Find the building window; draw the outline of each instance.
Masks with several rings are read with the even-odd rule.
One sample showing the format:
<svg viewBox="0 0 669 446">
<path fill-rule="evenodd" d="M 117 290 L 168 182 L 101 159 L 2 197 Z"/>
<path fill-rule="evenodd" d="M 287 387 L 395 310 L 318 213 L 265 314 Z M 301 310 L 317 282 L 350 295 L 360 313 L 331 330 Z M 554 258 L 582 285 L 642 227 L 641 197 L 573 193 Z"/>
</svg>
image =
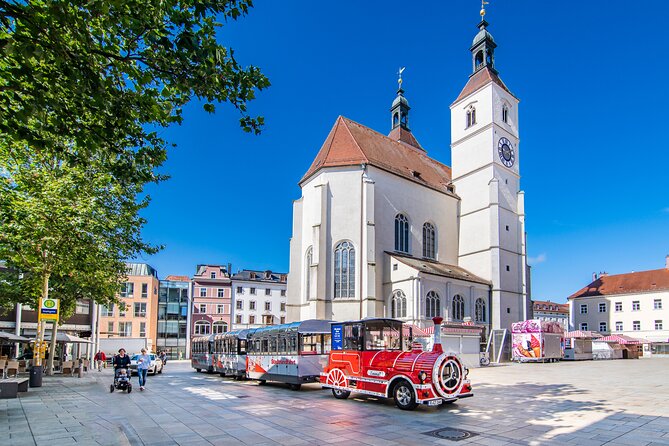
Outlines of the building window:
<svg viewBox="0 0 669 446">
<path fill-rule="evenodd" d="M 128 282 L 121 284 L 121 286 L 120 297 L 124 298 L 133 297 L 134 291 L 134 284 L 130 282 Z"/>
<path fill-rule="evenodd" d="M 311 266 L 313 262 L 313 248 L 310 246 L 307 250 L 306 254 L 305 273 L 305 287 L 306 299 L 310 299 L 311 295 L 310 291 L 311 285 L 310 287 L 311 277 Z"/>
<path fill-rule="evenodd" d="M 285 297 L 286 295 L 286 291 L 285 289 L 280 291 L 280 295 L 281 297 Z"/>
<path fill-rule="evenodd" d="M 439 295 L 433 291 L 429 291 L 426 297 L 426 317 L 431 318 L 441 316 L 441 312 L 440 310 L 441 306 L 440 299 Z"/>
<path fill-rule="evenodd" d="M 286 310 L 286 302 L 281 302 L 280 305 L 280 310 L 281 312 L 285 312 Z"/>
<path fill-rule="evenodd" d="M 286 318 L 285 316 L 281 316 L 280 319 L 280 324 L 285 324 L 286 322 Z"/>
<path fill-rule="evenodd" d="M 395 218 L 395 251 L 407 253 L 409 252 L 409 221 L 405 214 L 397 214 Z"/>
<path fill-rule="evenodd" d="M 122 304 L 119 307 L 119 317 L 125 317 L 126 313 L 126 306 L 124 303 L 120 303 Z"/>
<path fill-rule="evenodd" d="M 586 314 L 588 313 L 588 309 L 587 304 L 581 304 L 580 307 L 580 314 Z"/>
<path fill-rule="evenodd" d="M 241 314 L 237 314 L 235 317 L 235 321 L 237 324 L 241 324 L 242 322 L 242 316 Z"/>
<path fill-rule="evenodd" d="M 211 330 L 211 326 L 209 322 L 205 321 L 196 321 L 194 327 L 194 331 L 196 335 L 209 335 Z"/>
<path fill-rule="evenodd" d="M 639 311 L 640 309 L 640 301 L 633 301 L 632 304 L 632 311 Z"/>
<path fill-rule="evenodd" d="M 605 322 L 600 322 L 599 325 L 599 331 L 602 332 L 606 332 L 607 330 L 607 323 Z"/>
<path fill-rule="evenodd" d="M 654 309 L 662 309 L 662 300 L 660 299 L 654 299 Z"/>
<path fill-rule="evenodd" d="M 249 309 L 252 310 L 256 310 L 256 302 L 254 301 L 249 301 Z"/>
<path fill-rule="evenodd" d="M 476 111 L 474 107 L 470 106 L 467 111 L 466 114 L 466 128 L 468 128 L 476 124 Z"/>
<path fill-rule="evenodd" d="M 461 295 L 456 295 L 453 297 L 452 308 L 452 316 L 453 320 L 460 321 L 464 319 L 465 310 L 464 299 Z"/>
<path fill-rule="evenodd" d="M 90 312 L 89 301 L 85 300 L 77 300 L 76 303 L 75 313 L 78 314 L 89 314 Z"/>
<path fill-rule="evenodd" d="M 216 277 L 216 272 L 211 272 L 210 274 L 210 278 L 213 279 L 217 278 Z"/>
<path fill-rule="evenodd" d="M 146 317 L 146 303 L 134 303 L 134 317 Z"/>
<path fill-rule="evenodd" d="M 599 303 L 598 308 L 600 313 L 605 313 L 606 311 L 606 303 Z"/>
<path fill-rule="evenodd" d="M 217 291 L 217 297 L 222 298 L 226 297 L 225 296 L 225 289 L 221 288 L 218 288 Z"/>
<path fill-rule="evenodd" d="M 122 337 L 131 337 L 132 335 L 132 323 L 130 322 L 119 322 L 119 336 Z"/>
<path fill-rule="evenodd" d="M 238 310 L 242 310 L 243 308 L 243 301 L 239 300 L 237 300 L 236 303 L 236 309 Z"/>
<path fill-rule="evenodd" d="M 249 324 L 255 324 L 255 315 L 249 315 Z"/>
<path fill-rule="evenodd" d="M 141 297 L 144 298 L 148 298 L 148 284 L 144 283 L 142 284 L 141 285 Z"/>
<path fill-rule="evenodd" d="M 334 298 L 351 298 L 355 297 L 355 250 L 352 243 L 348 241 L 338 243 L 334 251 Z"/>
<path fill-rule="evenodd" d="M 391 303 L 391 318 L 405 318 L 407 310 L 407 300 L 405 295 L 402 290 L 397 290 L 393 292 Z"/>
<path fill-rule="evenodd" d="M 486 305 L 485 300 L 481 298 L 477 298 L 475 305 L 475 322 L 482 323 L 486 322 Z"/>
<path fill-rule="evenodd" d="M 436 231 L 434 227 L 431 223 L 425 223 L 423 226 L 423 257 L 431 259 L 436 259 Z"/>
<path fill-rule="evenodd" d="M 265 303 L 265 311 L 271 311 L 271 302 L 267 301 Z"/>
<path fill-rule="evenodd" d="M 108 335 L 112 335 L 114 332 L 114 322 L 108 322 L 108 326 L 107 333 Z"/>
<path fill-rule="evenodd" d="M 588 329 L 588 324 L 586 323 L 581 323 L 580 326 L 580 330 L 585 331 L 589 330 Z"/>
<path fill-rule="evenodd" d="M 633 321 L 633 331 L 640 331 L 641 329 L 640 321 Z"/>
<path fill-rule="evenodd" d="M 250 294 L 252 295 L 256 295 L 256 289 L 255 287 L 251 287 L 250 290 Z"/>
<path fill-rule="evenodd" d="M 618 312 L 622 312 L 623 310 L 623 306 L 622 302 L 615 302 L 615 311 Z"/>
<path fill-rule="evenodd" d="M 217 321 L 213 323 L 213 334 L 219 334 L 224 333 L 228 331 L 228 325 L 226 322 L 222 321 Z"/>
<path fill-rule="evenodd" d="M 216 308 L 217 310 L 217 314 L 222 314 L 226 313 L 225 309 L 225 305 L 221 304 L 217 304 Z"/>
<path fill-rule="evenodd" d="M 201 287 L 200 290 L 200 297 L 206 297 L 207 295 L 207 289 L 205 287 Z"/>
<path fill-rule="evenodd" d="M 140 322 L 139 335 L 139 337 L 146 337 L 146 322 Z"/>
<path fill-rule="evenodd" d="M 619 321 L 615 323 L 616 331 L 623 331 L 623 322 Z"/>
<path fill-rule="evenodd" d="M 265 295 L 267 296 L 271 295 L 271 289 L 267 288 L 266 290 L 265 288 Z"/>
<path fill-rule="evenodd" d="M 662 320 L 655 320 L 655 330 L 663 330 L 663 324 Z"/>
<path fill-rule="evenodd" d="M 504 123 L 508 123 L 508 113 L 509 111 L 507 106 L 505 105 L 503 105 L 502 110 L 502 119 Z"/>
<path fill-rule="evenodd" d="M 239 286 L 235 289 L 237 289 L 237 293 L 239 294 L 243 294 L 243 288 L 240 286 Z"/>
<path fill-rule="evenodd" d="M 205 304 L 200 304 L 199 307 L 199 312 L 202 313 L 206 313 L 207 311 L 207 305 Z"/>
<path fill-rule="evenodd" d="M 274 321 L 273 320 L 274 316 L 272 315 L 265 315 L 263 316 L 262 317 L 264 326 L 265 325 L 272 325 Z"/>
<path fill-rule="evenodd" d="M 114 304 L 109 304 L 109 306 L 103 305 L 101 305 L 101 316 L 108 317 L 112 317 L 114 312 Z"/>
</svg>

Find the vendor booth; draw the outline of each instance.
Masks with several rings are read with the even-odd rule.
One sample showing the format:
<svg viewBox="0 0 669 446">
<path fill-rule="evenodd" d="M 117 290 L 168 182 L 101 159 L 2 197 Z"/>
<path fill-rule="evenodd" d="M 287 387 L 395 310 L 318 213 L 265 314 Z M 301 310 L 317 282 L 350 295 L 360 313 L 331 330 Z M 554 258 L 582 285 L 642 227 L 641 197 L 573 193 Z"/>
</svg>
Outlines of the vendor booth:
<svg viewBox="0 0 669 446">
<path fill-rule="evenodd" d="M 593 340 L 603 337 L 598 333 L 590 331 L 577 330 L 577 331 L 566 332 L 564 336 L 565 342 L 565 349 L 564 360 L 593 360 Z"/>
<path fill-rule="evenodd" d="M 551 362 L 560 360 L 563 356 L 563 338 L 564 330 L 562 326 L 559 322 L 532 319 L 513 323 L 512 326 L 512 360 L 520 362 Z"/>
<path fill-rule="evenodd" d="M 623 335 L 617 335 L 616 334 L 598 338 L 596 343 L 607 343 L 611 345 L 617 345 L 620 350 L 621 354 L 619 359 L 637 359 L 643 355 L 643 348 L 644 344 L 650 344 L 650 341 L 645 340 Z"/>
<path fill-rule="evenodd" d="M 475 367 L 479 367 L 482 348 L 482 343 L 485 339 L 484 335 L 485 331 L 485 327 L 480 325 L 475 325 L 471 323 L 465 323 L 443 322 L 441 326 L 441 341 L 444 351 L 451 351 L 457 353 L 464 364 L 470 368 Z M 434 334 L 434 327 L 429 327 L 423 330 L 429 335 Z"/>
</svg>

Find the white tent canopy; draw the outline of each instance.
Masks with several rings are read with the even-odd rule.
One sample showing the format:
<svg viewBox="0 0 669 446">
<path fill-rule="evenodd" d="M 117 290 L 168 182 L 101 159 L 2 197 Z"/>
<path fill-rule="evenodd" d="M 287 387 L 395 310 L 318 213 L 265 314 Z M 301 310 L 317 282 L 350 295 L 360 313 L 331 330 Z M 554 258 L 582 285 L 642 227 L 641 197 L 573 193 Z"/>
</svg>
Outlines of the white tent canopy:
<svg viewBox="0 0 669 446">
<path fill-rule="evenodd" d="M 12 333 L 4 332 L 0 331 L 0 340 L 12 342 L 16 342 L 25 343 L 31 342 L 31 339 L 16 335 Z"/>
<path fill-rule="evenodd" d="M 90 344 L 92 341 L 62 332 L 58 332 L 56 339 L 56 343 L 86 343 Z M 46 332 L 44 341 L 51 341 L 51 334 Z"/>
</svg>

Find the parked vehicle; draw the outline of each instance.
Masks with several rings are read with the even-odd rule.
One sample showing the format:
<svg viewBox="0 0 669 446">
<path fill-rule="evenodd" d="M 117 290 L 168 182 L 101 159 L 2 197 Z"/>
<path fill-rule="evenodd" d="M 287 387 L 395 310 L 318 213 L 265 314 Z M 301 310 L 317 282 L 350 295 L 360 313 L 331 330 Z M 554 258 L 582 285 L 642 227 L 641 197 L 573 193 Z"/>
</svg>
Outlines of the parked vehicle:
<svg viewBox="0 0 669 446">
<path fill-rule="evenodd" d="M 148 369 L 148 373 L 154 375 L 158 374 L 163 372 L 164 365 L 159 357 L 155 353 L 149 354 L 150 358 L 150 364 Z M 131 355 L 130 372 L 132 374 L 137 374 L 138 363 L 137 361 L 140 355 L 136 354 L 132 356 Z"/>
<path fill-rule="evenodd" d="M 242 329 L 215 335 L 213 347 L 213 360 L 214 372 L 218 373 L 222 376 L 231 376 L 236 379 L 246 378 L 246 370 L 247 336 L 250 330 Z"/>
<path fill-rule="evenodd" d="M 213 358 L 213 346 L 215 335 L 211 335 L 209 336 L 205 336 L 193 338 L 191 345 L 192 352 L 191 355 L 191 366 L 198 372 L 204 370 L 208 373 L 213 373 L 214 369 Z"/>
</svg>

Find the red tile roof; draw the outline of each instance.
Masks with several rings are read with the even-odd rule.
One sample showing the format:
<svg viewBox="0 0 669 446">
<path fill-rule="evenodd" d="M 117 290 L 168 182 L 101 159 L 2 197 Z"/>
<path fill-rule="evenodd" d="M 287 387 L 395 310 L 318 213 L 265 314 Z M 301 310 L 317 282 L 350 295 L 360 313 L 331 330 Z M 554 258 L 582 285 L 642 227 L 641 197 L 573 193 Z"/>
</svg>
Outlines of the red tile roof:
<svg viewBox="0 0 669 446">
<path fill-rule="evenodd" d="M 599 278 L 580 290 L 570 296 L 569 299 L 580 297 L 590 297 L 608 295 L 652 292 L 660 290 L 669 290 L 669 269 L 664 268 L 662 269 L 637 272 L 624 274 L 600 276 Z"/>
<path fill-rule="evenodd" d="M 392 140 L 407 144 L 411 146 L 419 149 L 425 151 L 410 131 L 405 129 L 400 126 L 398 126 L 391 130 L 388 136 Z"/>
<path fill-rule="evenodd" d="M 426 152 L 416 147 L 405 142 L 398 142 L 369 128 L 343 117 L 339 116 L 311 166 L 299 183 L 305 182 L 323 167 L 353 166 L 365 163 L 387 171 L 414 182 L 451 195 L 456 195 L 450 190 L 451 178 L 451 168 L 427 156 Z"/>
<path fill-rule="evenodd" d="M 485 86 L 493 82 L 501 87 L 515 98 L 513 94 L 498 76 L 487 67 L 486 67 L 473 74 L 469 79 L 469 80 L 457 98 L 453 103 L 454 104 L 465 98 Z"/>
<path fill-rule="evenodd" d="M 554 311 L 560 313 L 569 314 L 569 304 L 560 304 L 553 302 L 549 301 L 545 301 L 533 300 L 533 307 L 535 311 Z"/>
<path fill-rule="evenodd" d="M 168 275 L 165 279 L 165 280 L 170 281 L 190 281 L 190 280 L 189 276 L 177 275 Z"/>
</svg>

